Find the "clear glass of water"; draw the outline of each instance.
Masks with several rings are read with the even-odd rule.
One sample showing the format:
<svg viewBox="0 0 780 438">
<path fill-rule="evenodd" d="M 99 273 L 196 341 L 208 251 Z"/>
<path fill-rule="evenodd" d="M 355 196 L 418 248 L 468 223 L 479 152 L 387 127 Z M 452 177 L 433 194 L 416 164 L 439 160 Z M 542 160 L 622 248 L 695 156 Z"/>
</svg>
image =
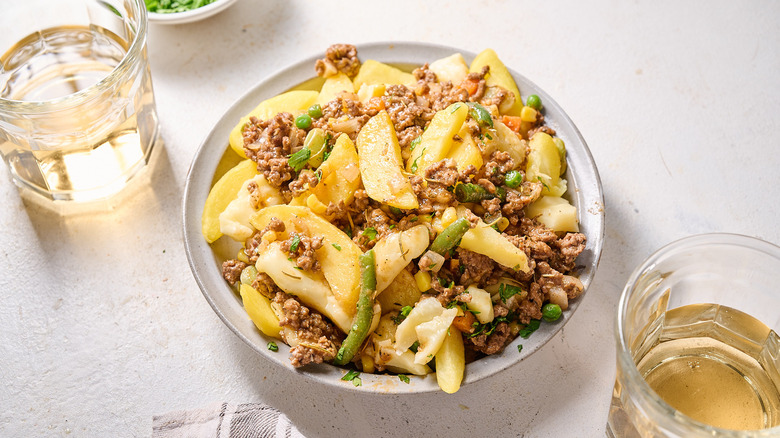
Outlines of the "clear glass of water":
<svg viewBox="0 0 780 438">
<path fill-rule="evenodd" d="M 780 313 L 780 247 L 757 239 L 733 234 L 706 234 L 686 238 L 670 244 L 650 256 L 630 277 L 619 302 L 616 331 L 617 345 L 617 374 L 607 426 L 607 435 L 613 437 L 780 437 Z"/>
<path fill-rule="evenodd" d="M 147 15 L 144 0 L 11 0 L 3 3 L 0 21 L 3 30 L 0 34 L 0 122 L 0 153 L 9 168 L 12 179 L 24 191 L 47 201 L 73 203 L 106 199 L 120 191 L 146 166 L 159 139 L 159 128 L 146 49 Z"/>
</svg>

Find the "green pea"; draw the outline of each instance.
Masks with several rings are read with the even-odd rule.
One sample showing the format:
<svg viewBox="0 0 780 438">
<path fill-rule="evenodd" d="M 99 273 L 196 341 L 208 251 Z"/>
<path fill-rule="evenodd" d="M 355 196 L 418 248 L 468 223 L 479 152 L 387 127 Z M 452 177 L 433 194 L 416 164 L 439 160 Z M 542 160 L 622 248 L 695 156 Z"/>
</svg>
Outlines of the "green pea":
<svg viewBox="0 0 780 438">
<path fill-rule="evenodd" d="M 520 171 L 512 170 L 505 175 L 505 185 L 511 188 L 515 188 L 519 187 L 523 180 L 523 175 Z"/>
<path fill-rule="evenodd" d="M 538 112 L 542 106 L 541 100 L 538 95 L 533 94 L 528 96 L 526 102 L 526 106 L 528 106 L 537 110 Z"/>
<path fill-rule="evenodd" d="M 314 104 L 308 108 L 307 112 L 310 117 L 314 119 L 322 117 L 323 113 L 320 104 Z"/>
<path fill-rule="evenodd" d="M 542 306 L 542 311 L 543 319 L 548 322 L 552 322 L 558 320 L 562 314 L 562 310 L 558 304 L 549 303 Z"/>
<path fill-rule="evenodd" d="M 295 120 L 295 125 L 300 129 L 308 129 L 311 127 L 312 123 L 312 118 L 307 114 L 302 114 L 298 116 L 297 116 Z"/>
</svg>

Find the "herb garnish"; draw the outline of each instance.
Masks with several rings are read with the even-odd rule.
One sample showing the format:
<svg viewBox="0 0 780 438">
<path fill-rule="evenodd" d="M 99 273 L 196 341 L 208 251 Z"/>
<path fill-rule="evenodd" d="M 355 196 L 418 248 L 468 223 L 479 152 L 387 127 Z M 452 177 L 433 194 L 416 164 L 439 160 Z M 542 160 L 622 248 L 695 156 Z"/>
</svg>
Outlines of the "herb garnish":
<svg viewBox="0 0 780 438">
<path fill-rule="evenodd" d="M 410 378 L 407 375 L 401 374 L 398 375 L 398 376 L 401 381 L 407 384 L 411 383 L 410 382 Z"/>
<path fill-rule="evenodd" d="M 401 308 L 400 313 L 396 316 L 392 318 L 395 323 L 396 324 L 400 324 L 409 314 L 413 308 L 411 307 L 413 306 L 403 306 L 405 307 Z"/>
<path fill-rule="evenodd" d="M 277 352 L 279 348 L 278 349 L 278 345 L 275 342 L 271 341 L 272 342 L 268 342 L 267 346 L 268 350 L 275 352 Z"/>
<path fill-rule="evenodd" d="M 377 230 L 373 227 L 368 227 L 363 230 L 362 235 L 367 237 L 370 240 L 375 240 L 377 236 Z"/>
<path fill-rule="evenodd" d="M 360 376 L 360 372 L 353 370 L 349 370 L 341 379 L 341 380 L 346 381 L 352 381 L 353 385 L 357 387 L 362 385 L 362 380 L 358 377 Z"/>
<path fill-rule="evenodd" d="M 341 251 L 341 249 L 342 249 L 340 245 L 335 243 L 332 243 L 332 245 L 336 250 Z"/>
<path fill-rule="evenodd" d="M 526 339 L 535 331 L 539 328 L 540 324 L 540 320 L 532 319 L 526 326 L 526 327 L 521 330 L 518 334 L 522 338 Z"/>
<path fill-rule="evenodd" d="M 522 292 L 520 287 L 505 283 L 501 283 L 499 287 L 499 294 L 501 299 L 503 303 L 506 303 L 506 300 L 513 296 Z"/>
<path fill-rule="evenodd" d="M 290 245 L 290 252 L 294 254 L 297 250 L 301 242 L 300 237 L 296 234 L 295 234 L 292 239 L 292 243 Z"/>
<path fill-rule="evenodd" d="M 306 147 L 290 155 L 288 159 L 288 163 L 291 168 L 296 172 L 300 172 L 305 166 L 307 162 L 311 156 L 311 150 Z"/>
</svg>

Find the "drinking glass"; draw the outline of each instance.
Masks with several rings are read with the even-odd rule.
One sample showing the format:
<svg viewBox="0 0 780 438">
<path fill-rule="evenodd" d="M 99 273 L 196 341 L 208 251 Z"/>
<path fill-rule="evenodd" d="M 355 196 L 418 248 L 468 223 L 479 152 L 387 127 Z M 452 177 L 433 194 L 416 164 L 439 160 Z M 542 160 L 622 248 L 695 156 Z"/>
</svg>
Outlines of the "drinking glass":
<svg viewBox="0 0 780 438">
<path fill-rule="evenodd" d="M 48 201 L 72 203 L 105 199 L 118 192 L 146 166 L 159 139 L 159 128 L 146 49 L 147 15 L 144 0 L 10 0 L 3 3 L 0 21 L 3 31 L 0 36 L 0 78 L 0 154 L 8 166 L 13 182 L 22 189 Z"/>
<path fill-rule="evenodd" d="M 620 299 L 616 324 L 617 356 L 617 374 L 607 426 L 607 435 L 611 437 L 738 437 L 780 437 L 780 337 L 780 248 L 767 242 L 745 236 L 729 234 L 704 234 L 683 239 L 665 246 L 649 257 L 630 277 Z"/>
</svg>

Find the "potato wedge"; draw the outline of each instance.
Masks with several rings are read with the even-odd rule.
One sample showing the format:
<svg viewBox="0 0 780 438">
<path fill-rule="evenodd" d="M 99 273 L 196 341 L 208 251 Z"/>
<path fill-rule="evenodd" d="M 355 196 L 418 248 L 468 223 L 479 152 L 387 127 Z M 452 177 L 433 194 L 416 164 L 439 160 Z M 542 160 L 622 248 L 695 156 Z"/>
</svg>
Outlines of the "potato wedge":
<svg viewBox="0 0 780 438">
<path fill-rule="evenodd" d="M 369 59 L 362 63 L 359 72 L 353 80 L 354 88 L 358 91 L 363 84 L 413 85 L 416 81 L 413 75 L 391 66 L 374 60 Z"/>
<path fill-rule="evenodd" d="M 421 298 L 422 294 L 413 275 L 407 269 L 402 269 L 398 274 L 375 299 L 380 303 L 383 313 L 388 313 L 394 311 L 399 311 L 406 306 L 413 306 Z"/>
<path fill-rule="evenodd" d="M 436 74 L 437 78 L 440 82 L 450 81 L 453 85 L 457 85 L 465 79 L 469 72 L 469 68 L 463 57 L 460 53 L 456 53 L 447 57 L 436 60 L 429 65 L 429 69 Z"/>
<path fill-rule="evenodd" d="M 549 195 L 559 197 L 563 195 L 567 188 L 567 184 L 566 180 L 560 177 L 561 161 L 557 146 L 550 135 L 542 132 L 536 132 L 529 142 L 529 152 L 526 165 L 526 179 L 529 181 L 539 181 L 544 185 L 542 195 Z"/>
<path fill-rule="evenodd" d="M 382 110 L 365 124 L 358 135 L 356 140 L 361 176 L 367 195 L 377 201 L 395 207 L 403 209 L 412 209 L 417 208 L 419 204 L 408 177 L 402 173 L 403 161 L 401 151 L 392 121 L 386 111 Z"/>
<path fill-rule="evenodd" d="M 407 230 L 389 235 L 380 240 L 374 247 L 376 268 L 376 292 L 381 293 L 412 260 L 420 256 L 427 248 L 430 242 L 428 228 L 423 225 L 418 225 Z"/>
<path fill-rule="evenodd" d="M 435 114 L 429 125 L 421 137 L 421 142 L 413 149 L 406 166 L 407 171 L 423 176 L 427 167 L 447 157 L 454 144 L 453 136 L 460 131 L 468 114 L 468 106 L 460 102 L 451 105 Z"/>
<path fill-rule="evenodd" d="M 516 167 L 520 167 L 526 158 L 527 145 L 523 140 L 508 127 L 503 123 L 499 121 L 495 121 L 494 126 L 494 135 L 489 138 L 485 137 L 483 142 L 484 146 L 483 154 L 487 158 L 495 151 L 502 151 L 508 153 L 512 159 Z"/>
<path fill-rule="evenodd" d="M 449 394 L 457 392 L 461 385 L 464 376 L 465 368 L 465 358 L 463 338 L 460 331 L 456 328 L 451 326 L 447 332 L 443 343 L 435 355 L 436 373 L 437 382 L 440 388 L 445 392 Z"/>
<path fill-rule="evenodd" d="M 262 102 L 248 114 L 240 119 L 238 123 L 231 132 L 229 138 L 229 144 L 237 154 L 244 158 L 247 158 L 243 148 L 243 138 L 242 129 L 252 115 L 261 120 L 265 120 L 270 118 L 281 112 L 288 112 L 296 115 L 304 111 L 315 102 L 319 94 L 317 91 L 303 90 L 294 90 L 270 98 Z"/>
<path fill-rule="evenodd" d="M 347 306 L 334 295 L 321 271 L 306 271 L 297 269 L 294 260 L 290 260 L 287 253 L 281 249 L 281 243 L 276 241 L 263 248 L 259 255 L 256 265 L 257 271 L 267 274 L 280 289 L 289 294 L 297 297 L 301 302 L 326 316 L 345 333 L 349 332 L 356 308 Z"/>
<path fill-rule="evenodd" d="M 271 307 L 271 304 L 269 299 L 250 286 L 242 283 L 239 289 L 244 307 L 250 318 L 258 329 L 266 335 L 274 338 L 281 339 L 280 333 L 282 329 L 279 325 L 279 321 Z"/>
<path fill-rule="evenodd" d="M 224 174 L 215 184 L 211 189 L 206 200 L 202 216 L 202 234 L 208 243 L 212 243 L 222 236 L 220 229 L 219 216 L 225 209 L 236 197 L 244 182 L 258 174 L 256 164 L 250 160 L 244 160 Z"/>
<path fill-rule="evenodd" d="M 525 207 L 525 213 L 526 217 L 536 218 L 541 223 L 557 232 L 579 232 L 577 213 L 577 209 L 564 198 L 552 196 L 544 196 L 533 203 Z"/>
<path fill-rule="evenodd" d="M 283 205 L 278 205 L 265 208 L 260 211 L 249 221 L 255 228 L 261 230 L 275 217 L 282 221 L 285 225 L 285 232 L 295 231 L 310 236 L 318 236 L 323 238 L 323 246 L 314 253 L 321 266 L 324 276 L 334 295 L 340 304 L 351 316 L 355 314 L 359 290 L 360 273 L 359 262 L 359 257 L 362 253 L 359 247 L 341 230 L 326 220 L 312 212 L 308 207 Z"/>
<path fill-rule="evenodd" d="M 530 269 L 528 265 L 527 255 L 508 240 L 498 231 L 486 224 L 480 219 L 476 227 L 469 229 L 462 238 L 459 246 L 463 248 L 489 257 L 498 263 L 510 268 L 526 272 Z M 459 218 L 464 216 L 466 207 L 460 204 L 457 208 Z"/>
<path fill-rule="evenodd" d="M 457 135 L 462 139 L 460 142 L 455 142 L 449 153 L 447 158 L 451 158 L 455 161 L 458 171 L 461 171 L 470 165 L 474 165 L 478 171 L 484 163 L 482 152 L 473 139 L 465 123 Z"/>
<path fill-rule="evenodd" d="M 486 49 L 475 57 L 470 66 L 469 72 L 479 72 L 485 65 L 490 67 L 489 72 L 485 79 L 488 86 L 500 86 L 514 94 L 515 101 L 511 108 L 505 114 L 516 116 L 520 116 L 523 105 L 521 95 L 514 79 L 508 69 L 493 49 Z"/>
<path fill-rule="evenodd" d="M 355 88 L 353 83 L 346 74 L 340 72 L 335 75 L 328 77 L 322 86 L 315 103 L 319 104 L 322 106 L 333 100 L 342 92 L 355 93 Z"/>
</svg>

